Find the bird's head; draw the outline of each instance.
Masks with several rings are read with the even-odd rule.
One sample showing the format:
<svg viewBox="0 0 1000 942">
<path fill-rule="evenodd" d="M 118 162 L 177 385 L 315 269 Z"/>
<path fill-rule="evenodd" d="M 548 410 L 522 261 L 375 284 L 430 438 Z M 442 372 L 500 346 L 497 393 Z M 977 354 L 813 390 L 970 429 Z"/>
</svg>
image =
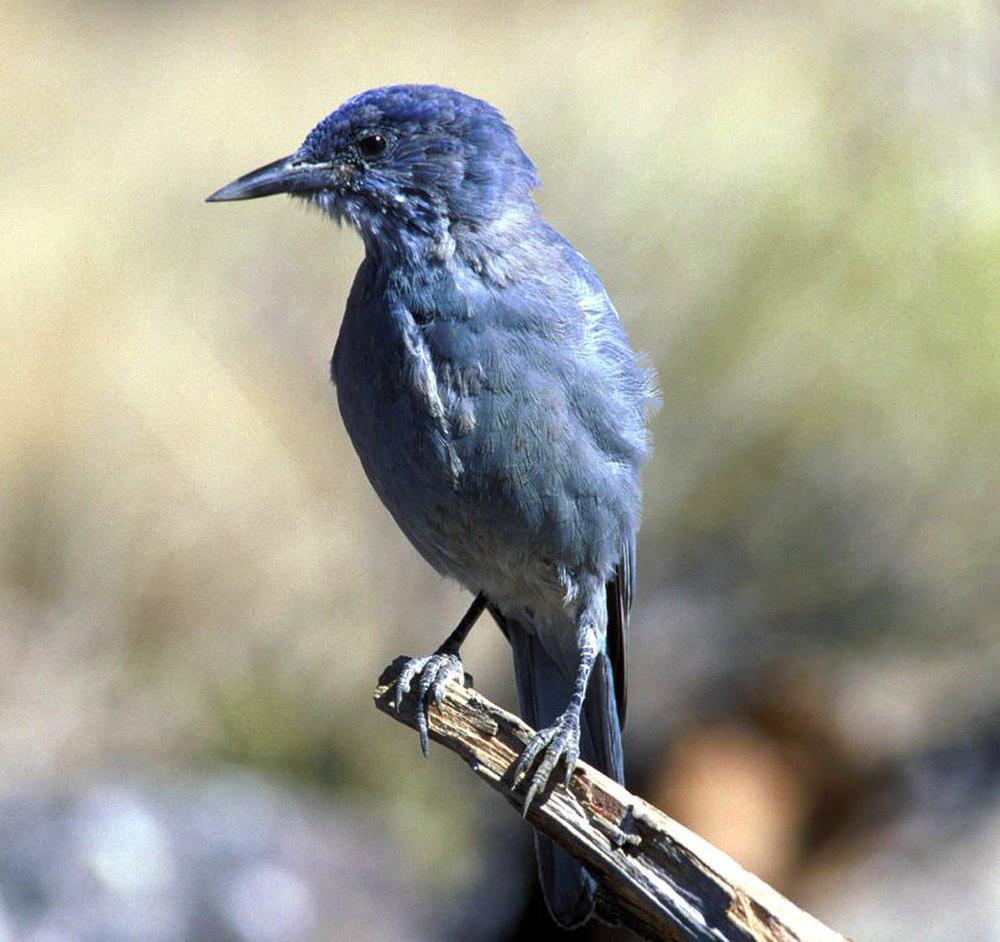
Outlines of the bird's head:
<svg viewBox="0 0 1000 942">
<path fill-rule="evenodd" d="M 456 225 L 478 228 L 501 216 L 510 205 L 530 201 L 530 191 L 539 184 L 535 169 L 498 111 L 481 100 L 438 86 L 401 85 L 369 90 L 351 99 L 321 121 L 295 152 L 236 180 L 210 196 L 209 201 L 242 200 L 286 192 L 309 201 L 339 221 L 346 220 L 360 231 L 366 242 L 397 236 L 443 237 Z"/>
</svg>

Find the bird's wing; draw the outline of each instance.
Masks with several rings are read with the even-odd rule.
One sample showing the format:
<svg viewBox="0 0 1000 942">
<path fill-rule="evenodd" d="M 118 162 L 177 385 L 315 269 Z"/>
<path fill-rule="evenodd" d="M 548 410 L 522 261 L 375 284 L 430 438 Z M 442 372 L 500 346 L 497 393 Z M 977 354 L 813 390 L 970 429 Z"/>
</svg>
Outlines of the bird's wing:
<svg viewBox="0 0 1000 942">
<path fill-rule="evenodd" d="M 630 540 L 623 549 L 622 558 L 606 585 L 608 615 L 606 640 L 608 656 L 611 663 L 619 724 L 623 728 L 625 723 L 627 703 L 627 636 L 633 596 L 635 549 L 634 543 Z"/>
</svg>

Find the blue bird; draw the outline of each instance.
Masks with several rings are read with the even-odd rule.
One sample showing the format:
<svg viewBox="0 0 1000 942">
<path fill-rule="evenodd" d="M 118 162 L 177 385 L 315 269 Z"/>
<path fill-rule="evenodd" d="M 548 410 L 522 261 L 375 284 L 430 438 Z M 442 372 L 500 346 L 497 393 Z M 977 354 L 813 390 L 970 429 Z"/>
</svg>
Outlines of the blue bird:
<svg viewBox="0 0 1000 942">
<path fill-rule="evenodd" d="M 408 661 L 395 686 L 396 707 L 416 683 L 422 747 L 426 753 L 428 703 L 440 703 L 446 684 L 464 677 L 459 648 L 484 608 L 492 612 L 511 646 L 522 714 L 537 731 L 512 769 L 515 784 L 530 776 L 523 809 L 545 790 L 558 767 L 567 785 L 579 757 L 623 782 L 622 728 L 626 702 L 626 637 L 632 598 L 640 501 L 639 471 L 650 450 L 646 421 L 657 400 L 653 373 L 636 356 L 604 287 L 586 260 L 544 221 L 530 194 L 540 184 L 534 166 L 497 110 L 481 100 L 438 86 L 402 85 L 369 90 L 349 100 L 314 127 L 298 150 L 219 189 L 208 201 L 229 201 L 289 192 L 358 230 L 366 252 L 353 284 L 331 364 L 340 413 L 368 479 L 410 542 L 437 571 L 466 587 L 475 597 L 468 613 L 433 655 Z M 594 910 L 594 883 L 581 864 L 543 837 L 535 836 L 540 878 L 548 909 L 560 926 L 585 923 Z"/>
</svg>

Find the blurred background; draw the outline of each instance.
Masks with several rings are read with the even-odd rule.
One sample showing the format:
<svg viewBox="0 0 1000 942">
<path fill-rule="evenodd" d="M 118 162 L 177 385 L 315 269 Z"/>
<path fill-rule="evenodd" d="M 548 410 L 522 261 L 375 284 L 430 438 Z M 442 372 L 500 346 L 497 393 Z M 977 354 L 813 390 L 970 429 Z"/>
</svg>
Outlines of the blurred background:
<svg viewBox="0 0 1000 942">
<path fill-rule="evenodd" d="M 0 12 L 0 226 L 0 939 L 36 942 L 315 942 L 331 940 L 509 940 L 547 926 L 536 894 L 528 826 L 440 747 L 422 760 L 415 735 L 375 712 L 369 694 L 382 667 L 398 654 L 430 651 L 463 613 L 467 598 L 424 565 L 371 493 L 337 416 L 327 365 L 361 246 L 356 237 L 280 199 L 209 208 L 206 193 L 295 147 L 322 115 L 362 88 L 401 81 L 446 83 L 496 103 L 540 168 L 544 213 L 596 265 L 636 344 L 656 362 L 665 394 L 646 482 L 626 745 L 629 785 L 844 933 L 865 940 L 1000 940 L 1000 14 L 990 2 L 584 4 L 7 3 Z M 464 654 L 482 692 L 513 706 L 510 659 L 498 631 L 484 620 Z M 580 938 L 617 940 L 624 933 L 592 926 Z"/>
</svg>

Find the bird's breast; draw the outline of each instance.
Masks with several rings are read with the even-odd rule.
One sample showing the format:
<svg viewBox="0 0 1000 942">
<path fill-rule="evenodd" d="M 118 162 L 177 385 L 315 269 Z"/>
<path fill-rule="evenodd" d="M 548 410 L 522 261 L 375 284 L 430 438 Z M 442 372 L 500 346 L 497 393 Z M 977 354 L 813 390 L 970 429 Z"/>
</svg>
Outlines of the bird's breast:
<svg viewBox="0 0 1000 942">
<path fill-rule="evenodd" d="M 463 443 L 476 431 L 476 396 L 482 385 L 482 371 L 478 364 L 446 361 L 434 355 L 422 326 L 403 310 L 347 309 L 332 363 L 340 411 L 346 428 L 372 486 L 404 532 L 434 567 L 452 576 L 463 553 L 462 536 L 469 526 L 462 497 L 468 472 L 468 450 Z"/>
<path fill-rule="evenodd" d="M 341 415 L 370 482 L 410 541 L 439 572 L 456 578 L 474 591 L 490 588 L 494 595 L 550 598 L 558 607 L 569 594 L 574 572 L 609 570 L 617 558 L 624 532 L 634 526 L 635 470 L 627 463 L 610 459 L 587 428 L 573 384 L 583 382 L 570 354 L 481 309 L 478 317 L 416 317 L 403 305 L 375 301 L 370 294 L 354 291 L 338 339 L 333 366 Z"/>
</svg>

